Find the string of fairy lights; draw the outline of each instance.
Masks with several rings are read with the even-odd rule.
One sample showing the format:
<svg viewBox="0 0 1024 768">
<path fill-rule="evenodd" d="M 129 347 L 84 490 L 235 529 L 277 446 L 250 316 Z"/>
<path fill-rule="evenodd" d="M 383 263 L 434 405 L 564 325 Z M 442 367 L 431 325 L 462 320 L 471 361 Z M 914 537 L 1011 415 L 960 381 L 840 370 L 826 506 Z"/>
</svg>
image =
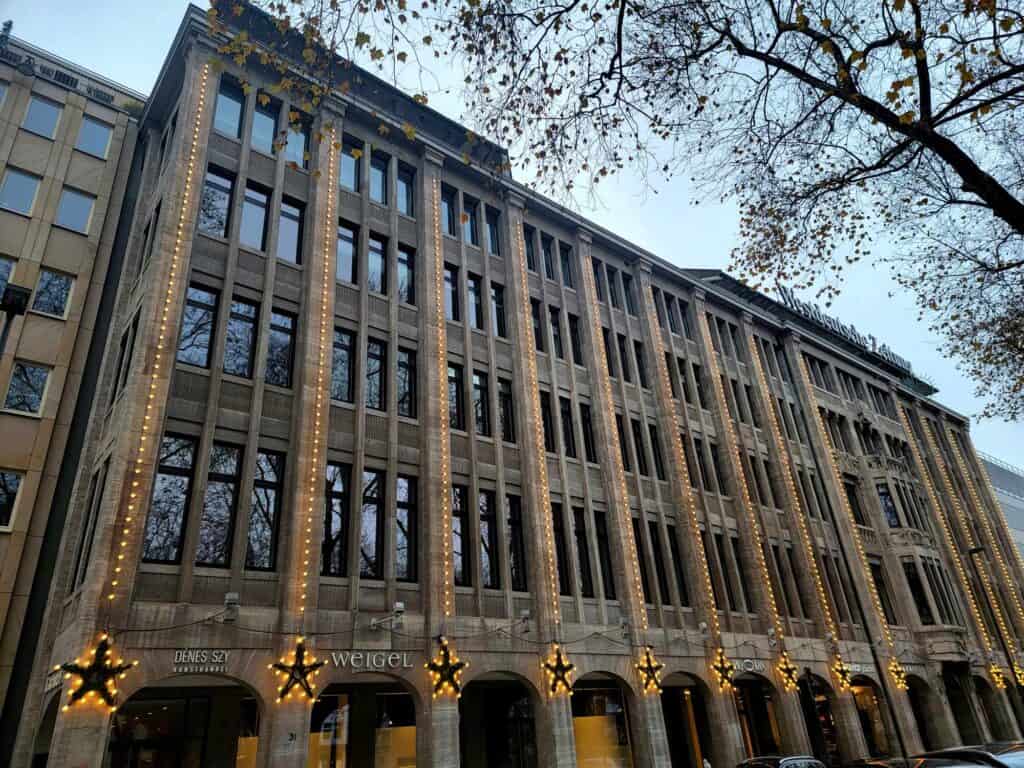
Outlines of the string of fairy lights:
<svg viewBox="0 0 1024 768">
<path fill-rule="evenodd" d="M 788 493 L 787 500 L 792 512 L 791 517 L 796 519 L 801 542 L 815 587 L 827 632 L 834 644 L 831 668 L 841 690 L 848 690 L 852 670 L 843 658 L 839 644 L 839 631 L 834 616 L 834 609 L 829 597 L 819 568 L 815 548 L 805 517 L 799 503 L 796 472 L 791 461 L 778 420 L 760 356 L 752 334 L 747 333 L 748 356 L 755 372 L 764 412 L 770 427 L 774 447 L 782 465 L 782 473 Z"/>
<path fill-rule="evenodd" d="M 815 426 L 825 450 L 823 451 L 840 505 L 847 521 L 856 548 L 864 579 L 867 584 L 873 608 L 880 627 L 889 657 L 887 669 L 895 687 L 900 690 L 907 690 L 906 670 L 898 660 L 895 640 L 886 618 L 876 584 L 872 576 L 867 554 L 852 510 L 842 490 L 843 483 L 829 434 L 825 427 L 820 411 L 812 405 L 808 410 L 812 411 L 810 420 Z M 797 369 L 800 376 L 800 383 L 805 399 L 813 404 L 814 398 L 807 366 L 802 353 L 797 349 L 795 356 Z"/>
<path fill-rule="evenodd" d="M 159 310 L 159 330 L 153 359 L 139 439 L 131 469 L 126 510 L 120 525 L 120 536 L 112 569 L 107 584 L 105 605 L 110 606 L 122 591 L 121 580 L 130 542 L 137 531 L 141 489 L 145 472 L 146 457 L 156 426 L 153 411 L 161 380 L 161 371 L 168 346 L 168 328 L 180 285 L 181 257 L 191 206 L 197 153 L 200 145 L 201 126 L 205 111 L 210 64 L 206 62 L 200 71 L 196 106 L 173 249 L 162 305 Z M 65 678 L 78 677 L 68 692 L 68 702 L 63 708 L 64 712 L 79 704 L 97 703 L 114 711 L 116 691 L 114 680 L 124 677 L 130 666 L 113 657 L 113 639 L 105 632 L 99 636 L 95 646 L 86 653 L 87 663 L 78 658 L 57 668 L 65 670 Z"/>
<path fill-rule="evenodd" d="M 740 503 L 748 521 L 749 533 L 753 538 L 753 547 L 767 599 L 771 623 L 774 628 L 779 650 L 779 658 L 776 667 L 785 692 L 793 692 L 797 690 L 799 671 L 791 659 L 785 645 L 785 629 L 777 603 L 764 548 L 759 515 L 753 503 L 742 467 L 742 458 L 738 439 L 729 414 L 722 376 L 712 341 L 706 312 L 698 312 L 698 322 L 707 357 L 708 366 L 728 453 L 733 466 L 733 474 L 740 492 Z"/>
<path fill-rule="evenodd" d="M 646 309 L 653 342 L 654 359 L 658 375 L 659 396 L 668 409 L 671 422 L 668 437 L 672 449 L 673 475 L 676 481 L 677 493 L 683 497 L 683 505 L 687 513 L 686 521 L 692 539 L 691 556 L 695 552 L 700 569 L 706 602 L 709 607 L 706 617 L 712 640 L 716 647 L 712 663 L 722 662 L 724 653 L 721 626 L 714 594 L 711 572 L 701 538 L 700 525 L 679 426 L 680 420 L 678 401 L 673 397 L 663 339 L 656 320 L 655 300 L 650 282 L 645 282 Z M 731 674 L 719 680 L 731 681 Z"/>
<path fill-rule="evenodd" d="M 898 404 L 898 412 L 911 453 L 917 475 L 922 479 L 934 517 L 939 521 L 945 543 L 962 589 L 967 598 L 973 620 L 988 659 L 992 658 L 993 650 L 992 639 L 982 615 L 975 592 L 961 558 L 944 508 L 940 503 L 933 483 L 918 448 L 916 437 L 911 429 L 905 407 Z M 1005 688 L 1005 682 L 1002 670 L 994 663 L 990 663 L 989 671 L 993 682 L 998 688 Z"/>
<path fill-rule="evenodd" d="M 1009 529 L 1009 525 L 1002 507 L 998 500 L 989 475 L 978 459 L 972 445 L 968 441 L 968 447 L 972 454 L 972 462 L 978 467 L 980 475 L 984 481 L 985 488 L 987 492 L 990 508 L 996 510 L 996 518 L 1007 540 L 1012 541 Z M 1013 553 L 1021 578 L 1024 578 L 1024 557 L 1018 547 L 1011 545 L 1009 548 Z"/>
</svg>

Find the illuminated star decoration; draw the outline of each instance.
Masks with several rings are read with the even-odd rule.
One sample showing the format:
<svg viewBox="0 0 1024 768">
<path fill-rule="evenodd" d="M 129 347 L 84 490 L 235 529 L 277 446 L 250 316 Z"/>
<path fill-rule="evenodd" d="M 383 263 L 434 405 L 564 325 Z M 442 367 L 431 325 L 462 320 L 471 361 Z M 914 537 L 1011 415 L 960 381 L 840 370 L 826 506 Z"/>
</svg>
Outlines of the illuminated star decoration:
<svg viewBox="0 0 1024 768">
<path fill-rule="evenodd" d="M 574 664 L 570 662 L 558 643 L 553 645 L 552 652 L 548 659 L 542 662 L 542 668 L 547 674 L 549 682 L 549 695 L 556 696 L 561 693 L 572 694 L 572 683 L 570 676 L 575 668 Z"/>
<path fill-rule="evenodd" d="M 777 668 L 783 681 L 784 690 L 788 692 L 792 692 L 796 690 L 798 686 L 798 668 L 791 661 L 787 651 L 783 651 Z"/>
<path fill-rule="evenodd" d="M 1001 690 L 1006 688 L 1007 684 L 1003 670 L 1000 666 L 994 663 L 989 666 L 989 673 L 993 683 L 996 688 Z"/>
<path fill-rule="evenodd" d="M 468 663 L 462 661 L 452 652 L 447 639 L 443 636 L 438 636 L 439 647 L 438 654 L 424 666 L 431 674 L 433 686 L 433 697 L 436 698 L 443 695 L 453 695 L 457 697 L 461 696 L 461 674 L 468 667 Z"/>
<path fill-rule="evenodd" d="M 850 689 L 852 681 L 852 669 L 843 659 L 837 652 L 832 669 L 841 691 L 846 691 Z"/>
<path fill-rule="evenodd" d="M 661 671 L 664 669 L 664 665 L 657 661 L 654 655 L 652 646 L 646 646 L 642 662 L 636 664 L 635 666 L 642 678 L 642 687 L 645 694 L 658 693 L 662 691 L 660 680 Z"/>
<path fill-rule="evenodd" d="M 284 678 L 284 682 L 279 690 L 277 701 L 292 697 L 293 689 L 298 687 L 311 701 L 314 697 L 313 689 L 317 686 L 309 680 L 311 674 L 315 676 L 319 674 L 319 669 L 325 665 L 324 661 L 319 661 L 313 656 L 307 662 L 304 638 L 299 638 L 293 653 L 292 664 L 287 664 L 282 657 L 280 662 L 272 663 L 268 668 L 275 669 L 280 677 Z"/>
<path fill-rule="evenodd" d="M 1018 663 L 1014 662 L 1012 666 L 1013 668 L 1014 675 L 1017 681 L 1018 685 L 1024 686 L 1024 669 Z"/>
<path fill-rule="evenodd" d="M 95 694 L 108 707 L 112 710 L 116 708 L 115 703 L 117 691 L 116 686 L 116 679 L 123 678 L 128 670 L 139 662 L 125 663 L 122 658 L 114 662 L 113 657 L 112 642 L 107 634 L 103 634 L 95 648 L 91 650 L 89 663 L 83 666 L 77 658 L 74 662 L 60 665 L 56 668 L 65 672 L 65 678 L 78 677 L 77 683 L 69 692 L 69 702 L 62 707 L 65 711 Z"/>
<path fill-rule="evenodd" d="M 725 652 L 724 648 L 720 647 L 717 651 L 715 660 L 711 667 L 717 678 L 720 690 L 724 692 L 728 691 L 732 689 L 732 678 L 735 671 L 735 665 L 730 661 Z"/>
<path fill-rule="evenodd" d="M 906 678 L 906 673 L 901 663 L 895 658 L 891 658 L 888 665 L 888 669 L 896 687 L 900 690 L 908 690 L 908 685 Z"/>
</svg>

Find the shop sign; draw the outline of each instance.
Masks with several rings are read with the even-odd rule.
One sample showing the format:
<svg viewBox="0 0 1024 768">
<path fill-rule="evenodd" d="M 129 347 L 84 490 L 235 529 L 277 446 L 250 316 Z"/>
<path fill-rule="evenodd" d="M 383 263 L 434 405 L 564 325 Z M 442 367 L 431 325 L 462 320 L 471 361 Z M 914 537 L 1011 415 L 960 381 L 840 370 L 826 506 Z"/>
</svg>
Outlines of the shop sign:
<svg viewBox="0 0 1024 768">
<path fill-rule="evenodd" d="M 767 666 L 764 660 L 758 659 L 739 659 L 736 664 L 737 672 L 764 673 L 767 671 Z"/>
<path fill-rule="evenodd" d="M 229 650 L 220 648 L 183 648 L 174 650 L 173 663 L 174 673 L 196 673 L 225 672 L 229 655 Z"/>
<path fill-rule="evenodd" d="M 411 669 L 413 665 L 410 652 L 384 651 L 367 651 L 352 650 L 348 651 L 334 651 L 330 653 L 331 662 L 335 668 L 358 670 L 382 670 Z"/>
</svg>

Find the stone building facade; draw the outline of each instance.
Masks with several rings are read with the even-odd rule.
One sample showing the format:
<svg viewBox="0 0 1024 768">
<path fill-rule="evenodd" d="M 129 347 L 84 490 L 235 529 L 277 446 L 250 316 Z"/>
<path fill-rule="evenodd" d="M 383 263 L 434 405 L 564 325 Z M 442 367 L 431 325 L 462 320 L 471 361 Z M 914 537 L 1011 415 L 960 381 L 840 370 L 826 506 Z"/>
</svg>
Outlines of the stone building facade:
<svg viewBox="0 0 1024 768">
<path fill-rule="evenodd" d="M 504 153 L 481 139 L 465 147 L 466 130 L 364 73 L 296 132 L 294 106 L 220 54 L 201 11 L 188 11 L 140 122 L 142 167 L 110 333 L 12 764 L 133 765 L 144 757 L 215 765 L 538 765 L 731 766 L 750 754 L 812 753 L 828 762 L 1021 736 L 1022 566 L 969 437 L 968 421 L 932 400 L 933 390 L 891 351 L 792 298 L 778 303 L 715 271 L 680 269 L 488 169 Z M 124 676 L 78 702 L 84 667 L 107 674 L 112 665 Z M 116 686 L 116 710 L 102 700 Z"/>
<path fill-rule="evenodd" d="M 7 338 L 0 351 L 0 707 L 4 706 L 12 675 L 26 677 L 33 658 L 29 650 L 17 672 L 14 665 L 27 627 L 38 626 L 55 557 L 59 538 L 84 432 L 75 425 L 87 419 L 93 387 L 84 377 L 94 336 L 101 346 L 106 337 L 101 309 L 105 283 L 118 272 L 111 258 L 136 138 L 136 123 L 127 110 L 133 103 L 140 108 L 145 97 L 10 36 L 8 28 L 0 38 L 0 295 L 9 284 L 31 290 L 25 314 L 9 318 L 0 310 L 0 338 Z"/>
</svg>

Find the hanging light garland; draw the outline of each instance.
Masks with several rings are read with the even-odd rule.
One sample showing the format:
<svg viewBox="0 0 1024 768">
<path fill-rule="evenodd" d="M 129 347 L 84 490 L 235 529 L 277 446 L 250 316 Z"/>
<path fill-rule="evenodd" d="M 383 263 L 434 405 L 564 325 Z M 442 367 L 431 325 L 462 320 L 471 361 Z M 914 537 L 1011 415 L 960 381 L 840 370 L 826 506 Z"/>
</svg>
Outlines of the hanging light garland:
<svg viewBox="0 0 1024 768">
<path fill-rule="evenodd" d="M 432 660 L 424 665 L 431 677 L 433 698 L 446 697 L 452 696 L 457 698 L 461 696 L 461 676 L 464 670 L 469 666 L 467 662 L 461 661 L 452 649 L 446 637 L 440 635 L 437 639 L 438 643 L 438 652 Z"/>
<path fill-rule="evenodd" d="M 575 669 L 575 665 L 569 661 L 560 644 L 553 643 L 548 658 L 540 664 L 547 677 L 548 683 L 548 694 L 551 699 L 563 695 L 572 696 L 573 686 L 572 674 Z"/>
<path fill-rule="evenodd" d="M 318 676 L 325 663 L 312 655 L 307 658 L 304 637 L 299 637 L 292 652 L 290 662 L 283 657 L 277 662 L 268 665 L 268 669 L 274 670 L 278 676 L 282 678 L 283 682 L 278 692 L 277 703 L 290 699 L 296 694 L 304 694 L 306 701 L 313 702 L 315 695 L 316 684 L 309 678 Z"/>
<path fill-rule="evenodd" d="M 89 651 L 87 661 L 76 659 L 72 662 L 55 666 L 54 671 L 63 671 L 65 679 L 77 678 L 68 692 L 68 701 L 61 709 L 66 711 L 75 706 L 94 702 L 108 708 L 110 712 L 116 711 L 116 699 L 118 692 L 115 681 L 124 678 L 128 670 L 137 665 L 139 661 L 127 662 L 120 658 L 115 660 L 113 656 L 113 640 L 104 632 L 94 648 Z"/>
<path fill-rule="evenodd" d="M 994 510 L 998 524 L 1001 525 L 1003 534 L 1008 541 L 1012 541 L 1008 522 L 1003 509 L 997 497 L 988 472 L 980 461 L 972 443 L 968 440 L 967 447 L 971 454 L 972 461 L 978 469 L 988 496 L 990 508 Z M 1021 577 L 1024 578 L 1024 556 L 1018 547 L 1012 545 L 1009 547 L 1012 552 Z"/>
<path fill-rule="evenodd" d="M 887 667 L 895 687 L 901 690 L 907 690 L 906 672 L 897 658 L 895 641 L 885 615 L 877 588 L 871 573 L 866 551 L 850 506 L 842 491 L 843 485 L 831 440 L 823 422 L 821 414 L 815 406 L 815 401 L 805 360 L 801 351 L 797 349 L 795 355 L 802 391 L 811 412 L 809 419 L 814 425 L 825 448 L 824 452 L 839 503 L 848 522 L 863 574 L 890 658 Z"/>
<path fill-rule="evenodd" d="M 661 674 L 665 666 L 657 660 L 652 646 L 647 645 L 640 660 L 634 665 L 640 677 L 641 689 L 645 695 L 654 694 L 659 694 L 663 691 L 660 684 Z"/>
<path fill-rule="evenodd" d="M 995 687 L 1000 690 L 1006 689 L 1007 685 L 1003 670 L 998 664 L 992 663 L 989 667 L 989 675 L 992 682 Z"/>
</svg>

